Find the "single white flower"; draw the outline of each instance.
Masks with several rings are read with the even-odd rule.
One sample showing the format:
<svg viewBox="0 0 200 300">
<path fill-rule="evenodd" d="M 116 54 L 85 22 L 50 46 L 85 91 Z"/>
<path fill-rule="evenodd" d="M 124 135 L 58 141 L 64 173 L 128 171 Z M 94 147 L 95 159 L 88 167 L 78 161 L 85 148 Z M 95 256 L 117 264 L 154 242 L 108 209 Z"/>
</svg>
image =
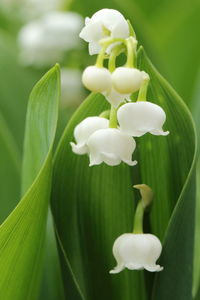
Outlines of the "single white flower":
<svg viewBox="0 0 200 300">
<path fill-rule="evenodd" d="M 91 91 L 96 92 L 103 92 L 111 89 L 111 75 L 107 68 L 101 68 L 94 66 L 88 66 L 84 71 L 82 77 L 82 81 L 86 88 L 87 88 Z"/>
<path fill-rule="evenodd" d="M 116 109 L 122 102 L 127 101 L 131 101 L 130 96 L 130 94 L 121 94 L 116 91 L 113 87 L 110 88 L 112 89 L 102 93 L 110 104 L 114 106 Z"/>
<path fill-rule="evenodd" d="M 128 23 L 121 13 L 116 10 L 110 9 L 102 9 L 98 11 L 90 18 L 87 17 L 85 21 L 85 26 L 80 33 L 80 37 L 89 43 L 89 55 L 98 54 L 101 49 L 101 45 L 98 43 L 101 39 L 110 37 L 111 38 L 126 38 L 130 35 Z"/>
<path fill-rule="evenodd" d="M 83 85 L 82 87 L 81 78 L 82 74 L 80 70 L 78 69 L 66 68 L 62 68 L 61 71 L 61 105 L 62 107 L 75 106 L 83 100 L 84 96 Z"/>
<path fill-rule="evenodd" d="M 137 162 L 132 160 L 132 155 L 135 149 L 136 145 L 135 141 L 132 137 L 127 135 L 123 133 L 118 129 L 114 128 L 108 128 L 106 129 L 101 129 L 94 132 L 89 138 L 87 142 L 87 145 L 89 149 L 90 166 L 102 164 L 100 163 L 104 162 L 111 166 L 119 165 L 122 161 L 131 166 L 135 165 Z"/>
<path fill-rule="evenodd" d="M 113 248 L 113 254 L 117 262 L 117 266 L 109 272 L 112 274 L 118 273 L 122 271 L 122 270 L 126 268 L 130 270 L 135 270 L 146 269 L 147 271 L 154 272 L 162 271 L 164 269 L 160 265 L 156 265 L 156 262 L 160 255 L 162 250 L 162 246 L 160 241 L 155 235 L 149 234 L 141 234 L 125 233 L 117 238 L 114 243 Z"/>
<path fill-rule="evenodd" d="M 77 143 L 78 144 L 76 144 L 72 142 L 70 144 L 72 147 L 73 152 L 80 155 L 88 153 L 88 149 L 87 142 L 90 136 L 96 131 L 102 129 L 108 128 L 109 124 L 109 122 L 107 119 L 99 117 L 94 116 L 92 117 L 88 117 L 81 122 L 75 127 L 74 132 L 74 136 Z"/>
<path fill-rule="evenodd" d="M 164 132 L 162 127 L 166 119 L 166 115 L 164 111 L 160 106 L 150 102 L 146 101 L 139 101 L 137 102 L 124 104 L 124 105 L 120 107 L 117 113 L 118 122 L 122 131 L 132 136 L 139 137 L 143 135 L 148 132 L 154 135 L 161 135 L 165 136 L 169 134 L 169 131 Z"/>
<path fill-rule="evenodd" d="M 20 49 L 20 59 L 23 64 L 27 65 L 44 66 L 48 66 L 63 60 L 64 55 L 66 51 L 79 47 L 80 42 L 77 36 L 80 29 L 82 25 L 82 17 L 76 13 L 51 12 L 36 20 L 28 23 L 22 27 L 19 33 L 18 37 L 18 41 Z"/>
<path fill-rule="evenodd" d="M 121 67 L 119 67 L 115 69 L 115 70 L 112 74 L 112 83 L 115 89 L 120 93 L 126 94 L 130 94 L 135 92 L 139 90 L 140 87 L 143 80 L 143 72 L 135 68 Z"/>
</svg>

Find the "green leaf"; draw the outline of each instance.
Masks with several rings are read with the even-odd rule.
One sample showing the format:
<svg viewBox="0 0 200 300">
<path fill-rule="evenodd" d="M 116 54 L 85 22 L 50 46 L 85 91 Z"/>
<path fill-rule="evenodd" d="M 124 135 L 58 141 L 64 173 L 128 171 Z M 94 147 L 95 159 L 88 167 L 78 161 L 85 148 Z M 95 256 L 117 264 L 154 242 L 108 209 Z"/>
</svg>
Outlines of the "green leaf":
<svg viewBox="0 0 200 300">
<path fill-rule="evenodd" d="M 117 236 L 126 232 L 131 232 L 132 228 L 134 207 L 139 196 L 138 191 L 133 192 L 132 184 L 147 183 L 153 190 L 155 194 L 154 202 L 150 218 L 146 218 L 145 231 L 154 233 L 163 240 L 165 235 L 163 253 L 160 264 L 164 266 L 164 271 L 158 274 L 155 282 L 154 295 L 152 299 L 191 299 L 194 226 L 194 209 L 195 199 L 192 188 L 195 181 L 191 174 L 194 167 L 194 160 L 196 145 L 196 138 L 192 118 L 184 103 L 176 93 L 154 68 L 141 49 L 138 55 L 138 66 L 149 73 L 151 80 L 149 94 L 149 100 L 162 106 L 166 112 L 167 116 L 166 129 L 171 132 L 168 137 L 147 135 L 137 139 L 137 152 L 138 166 L 131 168 L 123 164 L 116 167 L 110 167 L 103 164 L 99 166 L 88 167 L 88 158 L 84 156 L 78 156 L 73 153 L 69 144 L 73 139 L 73 132 L 75 125 L 88 116 L 97 115 L 109 106 L 100 94 L 91 94 L 75 113 L 64 132 L 56 153 L 54 165 L 52 200 L 52 207 L 63 266 L 63 277 L 66 295 L 71 295 L 71 299 L 119 299 L 128 300 L 147 299 L 151 298 L 154 275 L 144 272 L 124 271 L 118 275 L 109 275 L 108 272 L 115 264 L 112 254 L 112 245 Z"/>
<path fill-rule="evenodd" d="M 52 217 L 50 211 L 49 211 L 47 223 L 47 231 L 46 235 L 45 252 L 45 261 L 43 278 L 41 286 L 41 290 L 39 299 L 43 300 L 44 299 L 53 300 L 57 299 L 62 300 L 64 300 L 64 292 L 59 261 L 59 257 L 56 243 L 55 234 Z"/>
<path fill-rule="evenodd" d="M 196 149 L 197 139 L 191 114 L 181 99 L 176 93 L 154 68 L 141 49 L 138 57 L 140 69 L 145 69 L 150 75 L 151 81 L 149 99 L 163 107 L 167 114 L 166 128 L 171 132 L 167 139 L 161 137 L 157 138 L 149 135 L 140 141 L 141 148 L 139 153 L 141 168 L 141 173 L 143 181 L 152 187 L 155 193 L 154 205 L 151 215 L 151 227 L 153 232 L 162 238 L 165 234 L 163 251 L 160 263 L 164 266 L 164 271 L 157 274 L 155 279 L 154 288 L 152 299 L 156 300 L 173 299 L 192 299 L 192 274 L 194 242 L 195 197 L 195 179 Z"/>
<path fill-rule="evenodd" d="M 113 168 L 104 165 L 91 168 L 88 167 L 88 158 L 84 156 L 80 157 L 72 153 L 69 143 L 73 138 L 73 132 L 74 126 L 87 116 L 99 114 L 100 112 L 108 107 L 102 95 L 92 94 L 88 98 L 81 106 L 69 123 L 64 134 L 56 156 L 53 187 L 53 211 L 60 243 L 63 265 L 63 270 L 66 293 L 73 300 L 76 294 L 76 287 L 79 292 L 81 299 L 133 299 L 134 295 L 138 299 L 145 299 L 144 293 L 140 282 L 143 278 L 143 274 L 124 272 L 118 276 L 113 276 L 109 275 L 109 271 L 114 265 L 114 260 L 112 256 L 112 245 L 116 237 L 122 233 L 132 228 L 133 206 L 133 194 L 129 168 L 123 165 Z M 137 286 L 141 286 L 141 289 L 136 290 L 131 288 L 133 283 Z M 72 281 L 72 277 L 74 281 L 74 290 L 71 289 Z M 99 291 L 100 287 L 103 287 L 100 294 Z"/>
<path fill-rule="evenodd" d="M 55 65 L 36 85 L 31 94 L 28 106 L 26 125 L 24 149 L 23 178 L 23 197 L 17 206 L 1 226 L 0 229 L 0 293 L 2 298 L 7 300 L 14 299 L 18 300 L 37 299 L 41 278 L 42 258 L 48 207 L 48 203 L 51 185 L 52 161 L 52 149 L 54 140 L 57 121 L 58 110 L 59 90 L 59 67 Z"/>
<path fill-rule="evenodd" d="M 196 124 L 198 140 L 198 153 L 197 174 L 197 186 L 196 207 L 195 228 L 195 243 L 194 260 L 194 264 L 193 283 L 193 296 L 195 300 L 199 300 L 200 298 L 200 255 L 199 257 L 200 249 L 200 160 L 199 155 L 200 147 L 199 149 L 200 135 L 199 119 L 200 107 L 199 97 L 200 95 L 200 71 L 196 82 L 196 86 L 194 95 L 192 103 L 192 112 Z"/>
<path fill-rule="evenodd" d="M 195 226 L 195 239 L 194 258 L 194 264 L 193 283 L 193 296 L 195 300 L 199 300 L 200 298 L 200 258 L 199 254 L 200 250 L 200 160 L 198 157 L 197 170 L 197 187 L 196 206 Z"/>
<path fill-rule="evenodd" d="M 2 115 L 0 113 L 0 146 L 1 144 L 0 151 L 0 183 L 1 199 L 6 199 L 6 201 L 1 201 L 0 214 L 0 223 L 2 223 L 12 210 L 17 204 L 20 194 L 20 171 L 21 159 L 18 148 L 15 142 L 15 140 L 8 127 Z M 10 188 L 11 182 L 12 184 L 12 188 Z"/>
</svg>

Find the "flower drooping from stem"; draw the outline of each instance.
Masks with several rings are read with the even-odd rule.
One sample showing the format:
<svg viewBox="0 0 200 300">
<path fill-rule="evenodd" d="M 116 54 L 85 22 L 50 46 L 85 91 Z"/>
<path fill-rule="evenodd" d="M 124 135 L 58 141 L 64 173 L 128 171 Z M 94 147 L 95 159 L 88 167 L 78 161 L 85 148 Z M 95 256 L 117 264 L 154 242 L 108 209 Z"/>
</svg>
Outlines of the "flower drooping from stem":
<svg viewBox="0 0 200 300">
<path fill-rule="evenodd" d="M 137 270 L 146 269 L 147 271 L 154 272 L 162 271 L 164 268 L 156 264 L 156 262 L 160 255 L 162 250 L 162 246 L 160 241 L 155 235 L 143 233 L 143 221 L 144 211 L 151 203 L 153 195 L 152 191 L 146 184 L 134 186 L 140 190 L 142 198 L 138 203 L 135 214 L 134 223 L 133 233 L 127 233 L 123 234 L 116 239 L 113 246 L 113 254 L 117 262 L 117 266 L 112 270 L 110 272 L 111 274 L 115 274 L 120 272 L 126 268 L 130 270 Z"/>
</svg>

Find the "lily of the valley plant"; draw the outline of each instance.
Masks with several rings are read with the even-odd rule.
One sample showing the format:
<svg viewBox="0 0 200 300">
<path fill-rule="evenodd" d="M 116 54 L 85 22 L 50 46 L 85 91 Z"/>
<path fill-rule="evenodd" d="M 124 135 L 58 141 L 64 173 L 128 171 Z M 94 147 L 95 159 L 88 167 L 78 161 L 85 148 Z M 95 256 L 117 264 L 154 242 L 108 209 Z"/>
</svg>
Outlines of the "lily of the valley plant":
<svg viewBox="0 0 200 300">
<path fill-rule="evenodd" d="M 99 116 L 93 116 L 85 119 L 75 127 L 74 132 L 75 143 L 71 142 L 73 152 L 80 155 L 86 154 L 89 156 L 90 166 L 98 165 L 104 162 L 110 166 L 115 166 L 123 162 L 133 167 L 137 162 L 131 158 L 137 145 L 134 137 L 139 137 L 147 133 L 166 136 L 170 132 L 162 130 L 163 125 L 166 119 L 166 115 L 163 108 L 147 100 L 147 96 L 148 86 L 150 78 L 148 74 L 142 70 L 139 70 L 136 65 L 136 58 L 137 40 L 133 29 L 129 22 L 118 11 L 110 9 L 102 9 L 96 13 L 90 18 L 86 18 L 85 25 L 80 34 L 80 37 L 89 43 L 89 55 L 98 54 L 95 65 L 87 67 L 84 71 L 82 77 L 82 81 L 86 88 L 93 92 L 102 93 L 110 105 L 110 109 L 102 112 Z M 137 207 L 135 215 L 135 223 L 133 233 L 126 233 L 117 238 L 113 247 L 113 253 L 117 263 L 117 267 L 109 273 L 117 273 L 121 271 L 125 268 L 132 269 L 145 269 L 149 271 L 161 271 L 163 268 L 156 264 L 156 260 L 159 258 L 162 248 L 161 244 L 157 237 L 151 234 L 144 234 L 142 229 L 143 213 L 146 205 L 142 198 Z M 126 64 L 122 66 L 116 66 L 116 58 L 123 52 L 126 56 Z M 132 95 L 137 93 L 137 100 L 132 102 Z M 150 188 L 143 184 L 141 189 L 147 189 L 149 194 Z M 108 68 L 105 67 L 104 61 L 108 60 Z"/>
</svg>

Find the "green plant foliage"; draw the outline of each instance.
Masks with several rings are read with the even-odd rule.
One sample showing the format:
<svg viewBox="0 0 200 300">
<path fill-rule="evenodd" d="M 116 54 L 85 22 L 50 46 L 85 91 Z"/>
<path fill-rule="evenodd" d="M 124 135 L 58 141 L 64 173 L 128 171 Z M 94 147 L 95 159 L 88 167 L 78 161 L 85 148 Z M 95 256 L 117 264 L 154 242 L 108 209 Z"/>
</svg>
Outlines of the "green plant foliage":
<svg viewBox="0 0 200 300">
<path fill-rule="evenodd" d="M 105 100 L 100 94 L 91 94 L 74 114 L 63 134 L 55 156 L 52 192 L 52 207 L 60 252 L 66 296 L 70 299 L 111 299 L 126 300 L 151 299 L 153 283 L 154 285 L 152 300 L 182 299 L 189 300 L 192 296 L 192 274 L 194 231 L 194 212 L 195 200 L 194 187 L 195 179 L 193 175 L 195 164 L 196 139 L 192 117 L 184 103 L 177 94 L 154 68 L 141 48 L 138 54 L 138 64 L 139 68 L 148 72 L 151 78 L 149 100 L 163 107 L 167 115 L 166 129 L 170 131 L 170 135 L 166 137 L 156 137 L 148 134 L 141 138 L 137 139 L 137 152 L 138 166 L 131 168 L 123 164 L 116 167 L 111 167 L 104 165 L 88 167 L 88 157 L 75 155 L 72 151 L 69 142 L 73 140 L 73 131 L 75 126 L 87 116 L 97 115 L 108 106 Z M 155 276 L 146 272 L 123 271 L 120 275 L 108 275 L 109 271 L 115 264 L 112 254 L 112 244 L 118 235 L 132 230 L 133 214 L 138 192 L 133 191 L 132 184 L 145 183 L 152 187 L 155 194 L 154 202 L 150 218 L 146 217 L 145 231 L 158 235 L 164 243 L 163 254 L 159 263 L 164 266 L 164 271 Z"/>
<path fill-rule="evenodd" d="M 192 299 L 192 285 L 194 238 L 195 198 L 195 172 L 197 139 L 192 118 L 187 108 L 181 99 L 162 77 L 158 73 L 149 61 L 144 55 L 141 48 L 139 55 L 139 67 L 146 70 L 150 74 L 151 80 L 149 99 L 163 107 L 167 114 L 166 128 L 170 131 L 170 135 L 165 139 L 147 136 L 146 140 L 141 140 L 140 146 L 141 148 L 140 152 L 141 172 L 143 180 L 152 187 L 155 193 L 154 203 L 151 218 L 151 225 L 152 231 L 162 238 L 165 234 L 163 253 L 161 259 L 161 264 L 165 267 L 164 271 L 157 274 L 154 287 L 154 291 L 152 299 Z"/>
<path fill-rule="evenodd" d="M 0 219 L 0 223 L 2 223 L 16 205 L 20 195 L 20 169 L 21 159 L 18 148 L 15 142 L 14 138 L 7 125 L 2 115 L 0 113 L 0 146 L 1 144 L 0 151 L 0 186 L 1 196 L 2 202 L 1 200 Z M 10 187 L 12 183 L 12 189 Z M 5 201 L 2 200 L 5 199 Z"/>
<path fill-rule="evenodd" d="M 14 299 L 18 300 L 37 299 L 39 286 L 40 286 L 43 250 L 47 216 L 49 195 L 51 186 L 52 160 L 52 151 L 56 128 L 58 111 L 58 103 L 60 92 L 59 67 L 55 65 L 36 85 L 31 94 L 28 106 L 26 125 L 24 149 L 23 178 L 23 192 L 24 196 L 14 210 L 0 227 L 0 294 L 3 299 L 9 300 Z"/>
</svg>

